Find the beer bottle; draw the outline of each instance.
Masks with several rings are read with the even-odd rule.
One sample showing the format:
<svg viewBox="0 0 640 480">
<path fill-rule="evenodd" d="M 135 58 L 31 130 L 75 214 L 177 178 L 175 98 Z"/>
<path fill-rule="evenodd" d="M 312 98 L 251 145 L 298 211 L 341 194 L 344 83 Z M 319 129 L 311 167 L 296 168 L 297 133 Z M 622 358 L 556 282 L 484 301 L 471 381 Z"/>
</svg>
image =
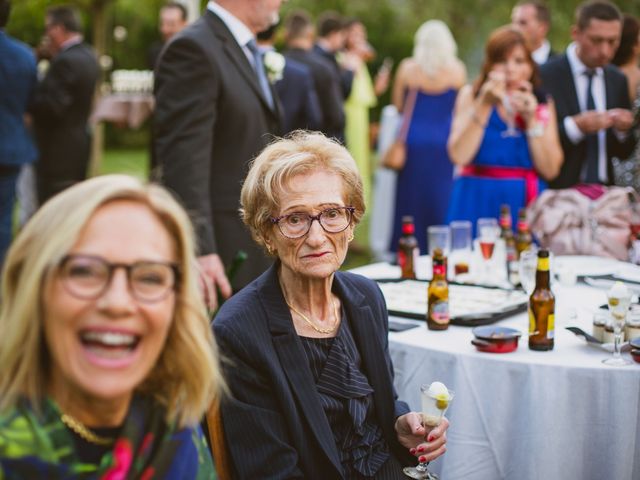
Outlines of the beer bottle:
<svg viewBox="0 0 640 480">
<path fill-rule="evenodd" d="M 522 252 L 530 248 L 533 242 L 533 238 L 527 221 L 525 208 L 521 208 L 519 211 L 518 220 L 517 232 L 516 239 L 516 247 L 518 259 Z"/>
<path fill-rule="evenodd" d="M 515 237 L 512 228 L 512 223 L 510 206 L 507 204 L 502 204 L 500 210 L 500 217 L 499 222 L 501 230 L 501 237 L 505 245 L 507 278 L 512 284 L 516 285 L 519 283 L 518 274 L 518 253 L 517 253 Z"/>
<path fill-rule="evenodd" d="M 397 257 L 398 263 L 401 268 L 401 278 L 406 279 L 416 279 L 415 266 L 416 260 L 419 253 L 418 241 L 414 235 L 415 229 L 412 216 L 402 216 L 402 235 L 399 240 L 398 245 Z"/>
<path fill-rule="evenodd" d="M 433 253 L 432 263 L 433 265 L 433 275 L 428 287 L 428 302 L 427 323 L 429 330 L 446 330 L 449 325 L 450 316 L 449 311 L 449 287 L 446 276 L 446 262 L 441 248 L 436 248 Z"/>
<path fill-rule="evenodd" d="M 535 288 L 530 297 L 529 302 L 529 348 L 533 350 L 542 350 L 540 351 L 552 350 L 554 346 L 554 326 L 555 298 L 550 288 L 549 255 L 549 251 L 542 249 L 538 252 L 538 262 L 536 274 L 536 281 Z"/>
</svg>

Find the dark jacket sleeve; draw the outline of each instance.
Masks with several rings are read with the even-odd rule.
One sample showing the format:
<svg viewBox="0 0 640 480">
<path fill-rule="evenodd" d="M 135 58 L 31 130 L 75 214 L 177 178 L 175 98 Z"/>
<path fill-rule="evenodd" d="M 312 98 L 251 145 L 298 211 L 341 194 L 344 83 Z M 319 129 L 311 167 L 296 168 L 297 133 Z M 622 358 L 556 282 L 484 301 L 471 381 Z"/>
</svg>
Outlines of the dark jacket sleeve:
<svg viewBox="0 0 640 480">
<path fill-rule="evenodd" d="M 201 254 L 216 253 L 211 205 L 210 184 L 212 153 L 215 139 L 213 134 L 217 111 L 217 101 L 219 93 L 219 75 L 200 45 L 187 37 L 181 37 L 170 43 L 163 53 L 157 66 L 155 87 L 156 105 L 154 116 L 154 149 L 157 160 L 162 169 L 162 182 L 177 195 L 191 216 L 195 227 Z"/>
<path fill-rule="evenodd" d="M 283 407 L 274 393 L 268 374 L 264 370 L 264 364 L 244 339 L 237 338 L 231 327 L 223 325 L 217 317 L 214 326 L 215 336 L 220 349 L 224 354 L 225 377 L 233 393 L 230 397 L 224 400 L 221 407 L 225 432 L 228 443 L 238 479 L 300 479 L 305 477 L 298 466 L 298 454 L 288 438 L 286 422 L 281 412 Z"/>
<path fill-rule="evenodd" d="M 69 58 L 65 57 L 61 57 L 51 62 L 50 69 L 35 90 L 31 104 L 30 111 L 36 120 L 46 123 L 54 122 L 58 120 L 62 120 L 74 101 L 74 87 L 76 84 L 76 75 L 75 68 L 77 68 Z"/>
</svg>

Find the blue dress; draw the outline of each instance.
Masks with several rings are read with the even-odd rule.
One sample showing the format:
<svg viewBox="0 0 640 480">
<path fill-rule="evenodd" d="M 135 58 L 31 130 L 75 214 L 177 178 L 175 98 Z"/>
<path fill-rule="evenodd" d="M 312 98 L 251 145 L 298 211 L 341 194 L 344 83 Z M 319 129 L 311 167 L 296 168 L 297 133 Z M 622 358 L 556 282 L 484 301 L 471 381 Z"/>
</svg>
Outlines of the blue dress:
<svg viewBox="0 0 640 480">
<path fill-rule="evenodd" d="M 474 235 L 478 218 L 485 217 L 498 218 L 501 204 L 508 204 L 511 209 L 513 225 L 517 225 L 518 210 L 527 205 L 527 199 L 531 199 L 533 194 L 542 192 L 546 187 L 546 183 L 540 179 L 534 170 L 526 136 L 520 129 L 516 136 L 503 136 L 508 127 L 494 108 L 490 116 L 483 139 L 474 159 L 470 165 L 464 168 L 454 180 L 447 217 L 448 222 L 456 220 L 468 220 L 472 222 Z"/>
<path fill-rule="evenodd" d="M 458 90 L 450 89 L 438 94 L 429 94 L 418 91 L 406 142 L 407 154 L 405 166 L 398 174 L 396 193 L 394 227 L 390 250 L 396 251 L 401 232 L 402 216 L 412 215 L 415 223 L 415 233 L 421 253 L 427 253 L 426 228 L 431 225 L 443 224 L 446 218 L 447 208 L 447 201 L 450 197 L 453 179 L 453 166 L 449 159 L 446 147 L 451 125 L 453 108 Z"/>
</svg>

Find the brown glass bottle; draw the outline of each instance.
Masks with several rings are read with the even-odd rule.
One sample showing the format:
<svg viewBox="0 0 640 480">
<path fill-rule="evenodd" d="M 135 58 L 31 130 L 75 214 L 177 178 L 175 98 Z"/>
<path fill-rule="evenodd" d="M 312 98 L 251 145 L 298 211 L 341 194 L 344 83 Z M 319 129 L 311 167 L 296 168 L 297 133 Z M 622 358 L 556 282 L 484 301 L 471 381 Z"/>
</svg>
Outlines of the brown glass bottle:
<svg viewBox="0 0 640 480">
<path fill-rule="evenodd" d="M 527 221 L 526 215 L 526 211 L 523 207 L 519 211 L 518 220 L 516 240 L 516 247 L 518 258 L 522 252 L 530 248 L 533 242 L 533 238 Z"/>
<path fill-rule="evenodd" d="M 416 279 L 415 266 L 416 260 L 419 253 L 418 241 L 414 235 L 415 229 L 412 216 L 404 216 L 402 219 L 402 235 L 398 242 L 397 258 L 399 266 L 401 267 L 401 278 L 406 279 Z"/>
<path fill-rule="evenodd" d="M 449 308 L 449 287 L 446 276 L 446 260 L 440 248 L 436 248 L 433 253 L 432 263 L 433 267 L 433 275 L 428 287 L 428 302 L 427 323 L 429 330 L 445 330 L 448 328 L 450 319 Z"/>
<path fill-rule="evenodd" d="M 542 350 L 540 351 L 552 350 L 554 346 L 554 328 L 555 320 L 554 316 L 555 308 L 555 298 L 550 288 L 549 254 L 548 250 L 541 249 L 538 253 L 538 264 L 536 274 L 536 283 L 535 288 L 530 297 L 529 302 L 529 348 L 533 350 Z"/>
<path fill-rule="evenodd" d="M 512 227 L 512 223 L 510 206 L 507 204 L 502 204 L 500 210 L 500 217 L 499 222 L 501 230 L 501 238 L 504 242 L 505 246 L 506 260 L 506 265 L 507 277 L 510 282 L 515 285 L 519 284 L 518 273 L 518 253 L 516 247 L 516 242 Z"/>
</svg>

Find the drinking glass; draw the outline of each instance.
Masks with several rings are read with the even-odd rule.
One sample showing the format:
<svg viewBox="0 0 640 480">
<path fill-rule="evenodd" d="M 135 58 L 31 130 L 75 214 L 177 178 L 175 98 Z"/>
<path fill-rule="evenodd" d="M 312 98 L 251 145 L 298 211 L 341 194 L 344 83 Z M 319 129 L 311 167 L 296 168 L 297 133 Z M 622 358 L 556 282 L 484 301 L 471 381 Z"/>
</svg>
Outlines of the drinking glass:
<svg viewBox="0 0 640 480">
<path fill-rule="evenodd" d="M 453 266 L 453 277 L 469 272 L 469 263 L 471 255 L 471 251 L 472 225 L 470 221 L 463 220 L 461 221 L 454 221 L 450 223 L 451 237 L 451 263 Z"/>
<path fill-rule="evenodd" d="M 449 390 L 446 398 L 440 395 L 432 396 L 429 391 L 431 384 L 425 384 L 420 387 L 421 395 L 423 425 L 426 427 L 435 427 L 440 424 L 445 413 L 454 397 L 454 392 Z M 403 468 L 404 474 L 410 478 L 417 479 L 438 480 L 438 476 L 428 471 L 428 462 L 420 462 L 416 467 L 407 467 Z"/>
<path fill-rule="evenodd" d="M 430 256 L 433 256 L 433 253 L 436 248 L 440 248 L 442 251 L 444 256 L 447 258 L 451 248 L 451 231 L 449 225 L 432 225 L 427 228 L 428 251 Z"/>
<path fill-rule="evenodd" d="M 519 262 L 519 268 L 520 282 L 525 292 L 530 296 L 535 288 L 536 279 L 537 263 L 538 260 L 537 249 L 531 248 L 521 252 Z"/>
<path fill-rule="evenodd" d="M 490 263 L 493 253 L 496 241 L 499 235 L 499 229 L 497 219 L 493 218 L 480 218 L 477 222 L 477 229 L 478 241 L 481 253 L 484 260 L 484 281 L 489 283 L 491 268 Z"/>
<path fill-rule="evenodd" d="M 629 365 L 631 362 L 623 358 L 620 353 L 621 333 L 625 323 L 631 301 L 631 294 L 629 290 L 625 289 L 627 293 L 623 295 L 614 292 L 614 287 L 606 293 L 607 294 L 609 309 L 614 330 L 614 349 L 613 356 L 603 360 L 602 363 L 611 366 L 622 366 Z"/>
<path fill-rule="evenodd" d="M 512 137 L 517 137 L 521 135 L 518 130 L 515 126 L 515 121 L 516 113 L 511 102 L 510 96 L 506 94 L 502 96 L 501 101 L 503 105 L 505 110 L 506 116 L 507 129 L 501 133 L 503 138 Z"/>
</svg>

